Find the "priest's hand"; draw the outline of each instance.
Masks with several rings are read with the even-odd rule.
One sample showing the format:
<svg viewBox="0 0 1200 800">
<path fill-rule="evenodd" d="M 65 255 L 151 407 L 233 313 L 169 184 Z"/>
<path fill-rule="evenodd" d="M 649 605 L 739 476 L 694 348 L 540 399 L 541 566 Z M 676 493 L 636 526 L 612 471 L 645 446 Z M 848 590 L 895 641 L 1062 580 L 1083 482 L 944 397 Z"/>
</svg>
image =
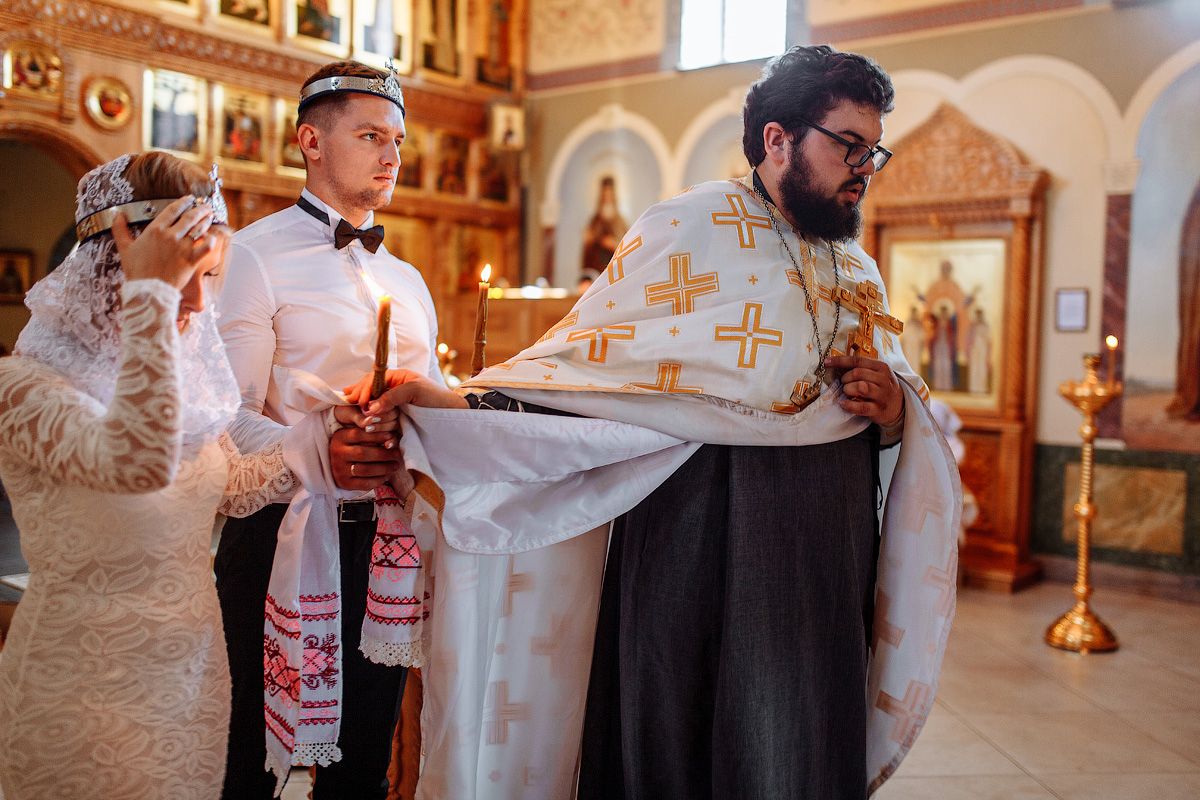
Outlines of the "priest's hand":
<svg viewBox="0 0 1200 800">
<path fill-rule="evenodd" d="M 182 290 L 191 279 L 201 261 L 215 249 L 223 246 L 229 234 L 222 226 L 214 227 L 212 204 L 193 205 L 193 196 L 187 195 L 171 203 L 149 223 L 138 237 L 134 238 L 124 215 L 118 215 L 114 222 L 112 233 L 127 280 L 149 279 L 156 278 Z"/>
<path fill-rule="evenodd" d="M 380 414 L 367 414 L 361 405 L 343 405 L 334 407 L 334 417 L 343 427 L 354 426 L 369 432 L 381 432 L 396 431 L 399 426 L 399 412 L 395 410 L 386 411 Z"/>
<path fill-rule="evenodd" d="M 464 409 L 469 407 L 465 399 L 424 376 L 409 370 L 388 370 L 387 374 L 389 389 L 378 399 L 369 403 L 366 408 L 366 413 L 377 416 L 405 405 L 438 408 L 459 408 Z"/>
<path fill-rule="evenodd" d="M 829 356 L 824 362 L 827 367 L 841 370 L 840 380 L 845 397 L 838 401 L 840 406 L 849 413 L 867 418 L 884 428 L 893 427 L 904 414 L 905 406 L 904 392 L 890 366 L 883 361 L 859 356 Z"/>
<path fill-rule="evenodd" d="M 402 471 L 401 455 L 395 433 L 391 431 L 368 431 L 355 425 L 337 430 L 331 438 L 329 446 L 331 466 L 335 484 L 340 488 L 355 491 L 366 491 L 375 489 Z"/>
</svg>

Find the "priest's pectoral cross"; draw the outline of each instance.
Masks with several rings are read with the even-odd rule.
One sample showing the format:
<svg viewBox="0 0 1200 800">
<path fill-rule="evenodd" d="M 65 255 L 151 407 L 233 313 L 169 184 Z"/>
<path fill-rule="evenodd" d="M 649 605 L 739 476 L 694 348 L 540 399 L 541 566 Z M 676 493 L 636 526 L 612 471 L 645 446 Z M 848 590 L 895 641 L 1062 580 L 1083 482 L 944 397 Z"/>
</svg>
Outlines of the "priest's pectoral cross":
<svg viewBox="0 0 1200 800">
<path fill-rule="evenodd" d="M 883 312 L 883 293 L 872 281 L 860 281 L 854 293 L 847 289 L 838 287 L 835 300 L 843 307 L 856 312 L 860 318 L 858 329 L 849 335 L 849 355 L 860 355 L 872 358 L 878 358 L 878 350 L 873 346 L 875 324 L 896 335 L 903 331 L 903 322 Z"/>
</svg>

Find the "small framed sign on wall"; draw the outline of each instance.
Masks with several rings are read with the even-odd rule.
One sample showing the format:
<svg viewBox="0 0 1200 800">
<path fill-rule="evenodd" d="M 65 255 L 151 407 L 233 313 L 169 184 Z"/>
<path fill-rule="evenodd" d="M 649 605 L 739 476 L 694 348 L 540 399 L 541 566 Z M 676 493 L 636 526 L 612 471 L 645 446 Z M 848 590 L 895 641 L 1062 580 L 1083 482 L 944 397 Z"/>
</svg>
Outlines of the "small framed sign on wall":
<svg viewBox="0 0 1200 800">
<path fill-rule="evenodd" d="M 1056 291 L 1055 300 L 1055 320 L 1056 330 L 1060 332 L 1082 332 L 1087 330 L 1088 324 L 1088 311 L 1089 297 L 1087 288 L 1063 288 Z"/>
</svg>

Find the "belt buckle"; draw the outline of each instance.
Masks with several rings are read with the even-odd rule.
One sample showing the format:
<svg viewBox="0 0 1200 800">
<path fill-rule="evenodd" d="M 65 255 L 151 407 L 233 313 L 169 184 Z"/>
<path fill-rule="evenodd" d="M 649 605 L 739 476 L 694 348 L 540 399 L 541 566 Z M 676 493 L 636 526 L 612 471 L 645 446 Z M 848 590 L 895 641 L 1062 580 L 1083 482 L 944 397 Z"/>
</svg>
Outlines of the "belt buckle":
<svg viewBox="0 0 1200 800">
<path fill-rule="evenodd" d="M 353 523 L 369 521 L 375 519 L 375 513 L 374 502 L 369 500 L 359 500 L 349 501 L 341 500 L 338 504 L 338 523 Z M 370 503 L 372 512 L 370 519 L 363 519 L 353 517 L 349 518 L 345 515 L 347 506 L 360 506 L 365 503 Z"/>
</svg>

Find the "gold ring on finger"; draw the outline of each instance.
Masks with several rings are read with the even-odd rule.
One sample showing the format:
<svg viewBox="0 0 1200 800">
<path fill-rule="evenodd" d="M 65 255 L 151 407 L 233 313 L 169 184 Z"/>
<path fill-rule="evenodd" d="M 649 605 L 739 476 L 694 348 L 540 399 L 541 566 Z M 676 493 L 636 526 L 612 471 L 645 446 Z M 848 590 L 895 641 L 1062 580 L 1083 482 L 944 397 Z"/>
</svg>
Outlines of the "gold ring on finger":
<svg viewBox="0 0 1200 800">
<path fill-rule="evenodd" d="M 352 477 L 356 477 L 355 470 L 356 465 L 355 463 L 351 463 L 350 468 L 350 473 Z"/>
</svg>

